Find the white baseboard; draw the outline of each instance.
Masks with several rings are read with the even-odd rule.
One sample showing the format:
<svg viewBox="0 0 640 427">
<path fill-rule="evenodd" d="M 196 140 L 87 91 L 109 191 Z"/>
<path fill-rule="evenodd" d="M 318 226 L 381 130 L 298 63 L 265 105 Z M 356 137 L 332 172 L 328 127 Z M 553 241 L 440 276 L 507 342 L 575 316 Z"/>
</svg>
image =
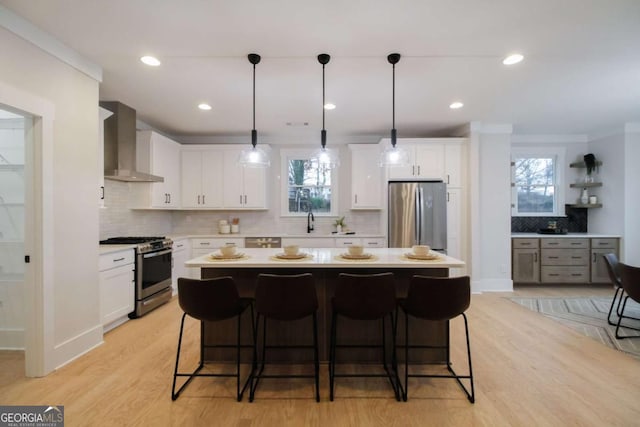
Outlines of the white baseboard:
<svg viewBox="0 0 640 427">
<path fill-rule="evenodd" d="M 97 347 L 103 343 L 103 329 L 102 325 L 98 325 L 62 343 L 54 346 L 54 365 L 57 369 L 67 364 Z"/>
<path fill-rule="evenodd" d="M 513 281 L 510 279 L 492 279 L 472 280 L 472 293 L 493 292 L 513 292 Z"/>
<path fill-rule="evenodd" d="M 24 329 L 0 329 L 0 350 L 24 350 L 25 345 L 24 340 Z"/>
</svg>

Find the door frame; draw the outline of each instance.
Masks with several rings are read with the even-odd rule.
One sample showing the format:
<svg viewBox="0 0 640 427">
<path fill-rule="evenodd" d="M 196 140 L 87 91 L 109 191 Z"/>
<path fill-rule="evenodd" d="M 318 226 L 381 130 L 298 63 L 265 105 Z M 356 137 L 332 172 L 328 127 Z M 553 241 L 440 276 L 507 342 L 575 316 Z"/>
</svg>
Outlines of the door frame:
<svg viewBox="0 0 640 427">
<path fill-rule="evenodd" d="M 31 131 L 25 133 L 25 236 L 24 240 L 25 254 L 30 255 L 30 263 L 25 264 L 24 295 L 25 331 L 25 374 L 29 377 L 44 376 L 54 370 L 54 275 L 53 262 L 55 254 L 53 240 L 54 231 L 53 208 L 53 125 L 55 117 L 55 105 L 50 101 L 1 82 L 0 83 L 0 104 L 9 111 L 33 117 Z"/>
</svg>

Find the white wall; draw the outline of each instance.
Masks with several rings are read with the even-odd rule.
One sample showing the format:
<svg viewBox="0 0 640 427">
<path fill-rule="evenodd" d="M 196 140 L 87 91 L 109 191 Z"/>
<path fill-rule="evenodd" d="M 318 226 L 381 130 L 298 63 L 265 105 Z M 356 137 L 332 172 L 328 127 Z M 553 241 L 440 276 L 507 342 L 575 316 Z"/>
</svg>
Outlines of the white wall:
<svg viewBox="0 0 640 427">
<path fill-rule="evenodd" d="M 637 162 L 640 158 L 640 123 L 634 123 L 625 125 L 624 156 L 624 221 L 623 254 L 622 260 L 626 263 L 636 266 L 640 266 L 640 221 L 639 217 L 640 207 L 640 167 Z"/>
<path fill-rule="evenodd" d="M 471 270 L 472 288 L 474 292 L 493 291 L 510 291 L 513 287 L 511 276 L 511 231 L 510 226 L 511 206 L 511 171 L 510 167 L 511 157 L 511 126 L 484 126 L 478 123 L 471 123 L 469 160 L 470 164 Z"/>
<path fill-rule="evenodd" d="M 602 182 L 603 186 L 592 191 L 598 198 L 603 207 L 588 210 L 588 231 L 594 233 L 608 233 L 624 235 L 625 201 L 625 153 L 624 134 L 621 132 L 617 134 L 599 138 L 589 141 L 588 147 L 597 159 L 603 162 L 597 175 L 597 180 Z"/>
<path fill-rule="evenodd" d="M 55 107 L 52 158 L 44 160 L 52 162 L 53 178 L 51 183 L 53 204 L 52 209 L 52 218 L 46 218 L 53 226 L 54 254 L 50 262 L 54 267 L 50 279 L 53 284 L 53 299 L 44 302 L 53 313 L 53 366 L 59 366 L 100 343 L 103 338 L 99 315 L 97 257 L 98 224 L 97 183 L 99 178 L 97 165 L 98 129 L 98 81 L 64 63 L 30 43 L 0 27 L 0 51 L 5 59 L 0 70 L 0 82 L 48 101 Z"/>
</svg>

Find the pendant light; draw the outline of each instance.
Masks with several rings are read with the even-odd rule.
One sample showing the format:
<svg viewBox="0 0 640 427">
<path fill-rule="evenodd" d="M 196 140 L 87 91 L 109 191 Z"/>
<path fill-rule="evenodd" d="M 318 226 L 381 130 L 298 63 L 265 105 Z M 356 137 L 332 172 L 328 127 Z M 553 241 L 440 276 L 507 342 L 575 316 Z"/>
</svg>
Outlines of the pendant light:
<svg viewBox="0 0 640 427">
<path fill-rule="evenodd" d="M 325 66 L 330 60 L 330 55 L 326 54 L 320 54 L 317 58 L 319 63 L 322 64 L 322 119 L 321 142 L 321 148 L 313 153 L 311 158 L 317 160 L 319 168 L 330 169 L 337 168 L 340 164 L 338 155 L 331 150 L 326 149 L 325 111 Z"/>
<path fill-rule="evenodd" d="M 268 153 L 264 150 L 257 147 L 257 132 L 255 128 L 255 72 L 256 64 L 260 63 L 261 57 L 257 54 L 253 53 L 248 55 L 248 59 L 251 64 L 253 64 L 253 127 L 251 133 L 251 141 L 252 147 L 242 150 L 238 159 L 238 163 L 246 167 L 270 167 L 270 159 Z"/>
<path fill-rule="evenodd" d="M 401 55 L 398 53 L 391 53 L 387 58 L 389 63 L 392 64 L 392 118 L 391 141 L 391 146 L 386 148 L 381 155 L 380 160 L 380 166 L 405 166 L 409 164 L 409 157 L 407 151 L 402 148 L 396 147 L 396 142 L 395 115 L 395 64 L 399 62 Z"/>
</svg>

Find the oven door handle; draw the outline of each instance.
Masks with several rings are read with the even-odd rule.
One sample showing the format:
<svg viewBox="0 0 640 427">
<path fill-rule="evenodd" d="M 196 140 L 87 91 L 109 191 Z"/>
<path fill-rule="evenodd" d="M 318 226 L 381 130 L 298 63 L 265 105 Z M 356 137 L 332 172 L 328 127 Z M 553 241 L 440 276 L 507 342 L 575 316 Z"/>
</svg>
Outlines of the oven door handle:
<svg viewBox="0 0 640 427">
<path fill-rule="evenodd" d="M 152 252 L 144 254 L 143 253 L 143 258 L 149 258 L 157 256 L 159 256 L 171 253 L 172 251 L 171 247 L 170 249 L 165 250 L 157 252 Z"/>
</svg>

